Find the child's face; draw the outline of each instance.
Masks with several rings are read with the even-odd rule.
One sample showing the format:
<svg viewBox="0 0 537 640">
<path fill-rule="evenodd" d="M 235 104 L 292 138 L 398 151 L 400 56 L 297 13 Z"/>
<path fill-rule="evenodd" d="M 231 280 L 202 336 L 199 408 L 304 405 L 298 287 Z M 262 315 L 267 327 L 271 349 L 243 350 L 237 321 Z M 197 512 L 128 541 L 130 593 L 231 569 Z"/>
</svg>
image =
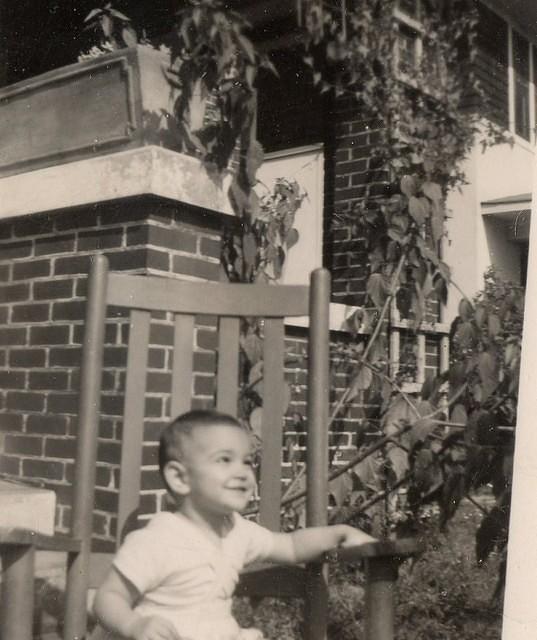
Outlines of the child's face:
<svg viewBox="0 0 537 640">
<path fill-rule="evenodd" d="M 247 505 L 254 491 L 255 479 L 252 464 L 252 449 L 251 442 L 247 434 L 239 428 L 231 426 L 218 424 L 213 426 L 194 429 L 185 444 L 185 455 L 183 461 L 186 471 L 189 488 L 188 499 L 193 507 L 212 515 L 227 515 L 235 511 L 242 511 Z"/>
</svg>

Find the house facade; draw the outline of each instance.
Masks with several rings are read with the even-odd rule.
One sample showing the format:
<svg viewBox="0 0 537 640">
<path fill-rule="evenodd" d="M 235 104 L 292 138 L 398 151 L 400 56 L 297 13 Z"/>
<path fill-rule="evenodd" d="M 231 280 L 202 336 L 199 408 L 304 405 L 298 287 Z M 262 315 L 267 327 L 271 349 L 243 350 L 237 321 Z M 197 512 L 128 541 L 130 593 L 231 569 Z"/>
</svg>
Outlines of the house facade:
<svg viewBox="0 0 537 640">
<path fill-rule="evenodd" d="M 21 47 L 12 52 L 14 25 L 27 24 L 30 15 L 3 2 L 4 39 L 8 44 L 0 76 L 9 85 L 0 90 L 4 142 L 0 156 L 0 474 L 40 482 L 57 493 L 56 526 L 65 530 L 69 521 L 68 498 L 76 424 L 78 373 L 85 304 L 86 275 L 92 253 L 106 252 L 114 269 L 188 279 L 219 280 L 222 234 L 233 218 L 224 182 L 219 185 L 208 179 L 199 163 L 170 149 L 150 135 L 143 115 L 158 110 L 155 96 L 166 94 L 163 76 L 151 70 L 151 59 L 159 54 L 142 49 L 119 52 L 108 59 L 50 71 Z M 302 64 L 296 48 L 302 3 L 272 2 L 270 6 L 254 1 L 244 4 L 261 45 L 271 51 L 281 78 L 263 77 L 259 89 L 258 136 L 268 154 L 259 176 L 269 186 L 276 177 L 296 179 L 307 194 L 296 218 L 303 245 L 291 254 L 282 279 L 286 282 L 305 282 L 311 269 L 324 264 L 332 273 L 331 335 L 335 352 L 353 339 L 344 320 L 366 301 L 367 253 L 362 238 L 354 236 L 350 227 L 331 225 L 335 213 L 348 211 L 367 194 L 382 194 L 385 186 L 371 161 L 371 151 L 383 123 L 361 120 L 351 100 L 320 96 L 300 69 Z M 482 151 L 477 144 L 466 163 L 467 186 L 449 197 L 450 220 L 444 255 L 460 288 L 470 296 L 480 288 L 484 269 L 493 263 L 511 280 L 523 282 L 528 235 L 536 96 L 535 34 L 527 26 L 537 23 L 537 10 L 513 1 L 507 14 L 502 2 L 480 4 L 480 34 L 477 66 L 484 90 L 494 107 L 491 117 L 513 134 L 514 143 Z M 127 323 L 117 316 L 109 322 L 95 513 L 95 537 L 105 545 L 113 539 L 122 426 L 120 420 Z M 452 291 L 447 309 L 433 309 L 417 333 L 411 330 L 408 320 L 391 315 L 390 358 L 394 374 L 407 355 L 413 359 L 413 372 L 405 383 L 408 391 L 416 391 L 426 377 L 448 367 L 449 323 L 456 313 L 458 291 Z M 158 433 L 169 417 L 170 326 L 161 320 L 152 326 L 152 346 L 146 416 L 142 508 L 147 515 L 160 507 L 162 493 L 155 470 Z M 200 326 L 197 335 L 193 396 L 200 407 L 211 403 L 214 387 L 215 338 L 212 327 Z M 335 455 L 344 461 L 368 428 L 366 407 L 352 407 L 330 438 Z M 409 66 L 420 51 L 419 0 L 400 2 L 401 55 Z M 299 363 L 287 372 L 293 389 L 292 408 L 299 413 L 304 400 L 304 327 L 288 325 L 289 345 Z M 333 392 L 336 397 L 346 387 L 347 372 L 334 367 Z M 304 445 L 300 432 L 290 422 L 287 437 L 299 449 Z M 83 102 L 76 102 L 67 86 L 73 78 Z M 62 38 L 68 38 L 66 23 L 60 21 Z M 157 3 L 168 16 L 170 7 Z"/>
<path fill-rule="evenodd" d="M 476 62 L 476 70 L 483 89 L 492 107 L 491 118 L 511 135 L 512 142 L 491 147 L 483 151 L 477 143 L 464 167 L 468 185 L 449 196 L 448 207 L 453 212 L 448 223 L 449 236 L 445 246 L 446 261 L 453 267 L 453 278 L 470 297 L 481 288 L 483 272 L 491 265 L 496 267 L 500 275 L 516 284 L 525 285 L 527 263 L 533 168 L 536 137 L 537 37 L 537 13 L 531 3 L 517 2 L 492 2 L 480 5 L 479 53 Z M 448 304 L 448 318 L 456 314 L 457 295 L 454 291 Z"/>
</svg>

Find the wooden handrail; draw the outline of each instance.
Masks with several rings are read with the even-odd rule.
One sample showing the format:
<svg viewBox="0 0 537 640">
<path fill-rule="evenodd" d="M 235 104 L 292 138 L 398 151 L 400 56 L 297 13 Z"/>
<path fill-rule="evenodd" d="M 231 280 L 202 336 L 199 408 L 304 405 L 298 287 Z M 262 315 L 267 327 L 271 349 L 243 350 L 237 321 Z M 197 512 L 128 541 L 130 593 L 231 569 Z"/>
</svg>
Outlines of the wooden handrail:
<svg viewBox="0 0 537 640">
<path fill-rule="evenodd" d="M 0 528 L 0 547 L 5 546 L 33 546 L 38 550 L 54 551 L 77 552 L 81 549 L 81 539 L 70 536 L 66 536 L 58 534 L 54 535 L 47 535 L 30 530 L 17 528 Z"/>
</svg>

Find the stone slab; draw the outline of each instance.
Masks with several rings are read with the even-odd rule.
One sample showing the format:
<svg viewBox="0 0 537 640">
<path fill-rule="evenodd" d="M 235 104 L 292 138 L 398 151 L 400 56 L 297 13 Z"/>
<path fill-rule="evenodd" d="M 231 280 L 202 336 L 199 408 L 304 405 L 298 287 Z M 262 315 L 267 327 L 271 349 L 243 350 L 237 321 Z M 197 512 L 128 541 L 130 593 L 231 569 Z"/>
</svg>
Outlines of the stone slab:
<svg viewBox="0 0 537 640">
<path fill-rule="evenodd" d="M 43 534 L 50 535 L 54 534 L 54 522 L 56 497 L 53 491 L 33 487 L 19 483 L 1 480 L 0 485 L 0 528 L 9 528 L 13 527 L 30 529 Z"/>
</svg>

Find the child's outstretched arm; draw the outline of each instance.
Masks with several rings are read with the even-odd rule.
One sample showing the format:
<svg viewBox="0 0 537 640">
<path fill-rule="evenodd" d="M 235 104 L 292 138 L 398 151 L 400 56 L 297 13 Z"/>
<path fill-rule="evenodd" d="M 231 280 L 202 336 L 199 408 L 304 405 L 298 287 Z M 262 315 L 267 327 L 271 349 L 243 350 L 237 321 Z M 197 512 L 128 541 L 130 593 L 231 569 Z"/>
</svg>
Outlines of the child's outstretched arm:
<svg viewBox="0 0 537 640">
<path fill-rule="evenodd" d="M 173 625 L 169 620 L 157 616 L 143 617 L 133 611 L 133 606 L 140 595 L 133 585 L 120 574 L 113 566 L 96 594 L 93 608 L 96 616 L 101 624 L 108 630 L 129 640 L 181 640 Z"/>
<path fill-rule="evenodd" d="M 375 539 L 359 529 L 342 524 L 338 525 L 300 529 L 290 533 L 283 533 L 275 534 L 274 547 L 269 559 L 275 562 L 284 563 L 298 563 L 311 561 L 317 559 L 324 553 L 339 547 L 351 547 L 377 541 Z"/>
</svg>

